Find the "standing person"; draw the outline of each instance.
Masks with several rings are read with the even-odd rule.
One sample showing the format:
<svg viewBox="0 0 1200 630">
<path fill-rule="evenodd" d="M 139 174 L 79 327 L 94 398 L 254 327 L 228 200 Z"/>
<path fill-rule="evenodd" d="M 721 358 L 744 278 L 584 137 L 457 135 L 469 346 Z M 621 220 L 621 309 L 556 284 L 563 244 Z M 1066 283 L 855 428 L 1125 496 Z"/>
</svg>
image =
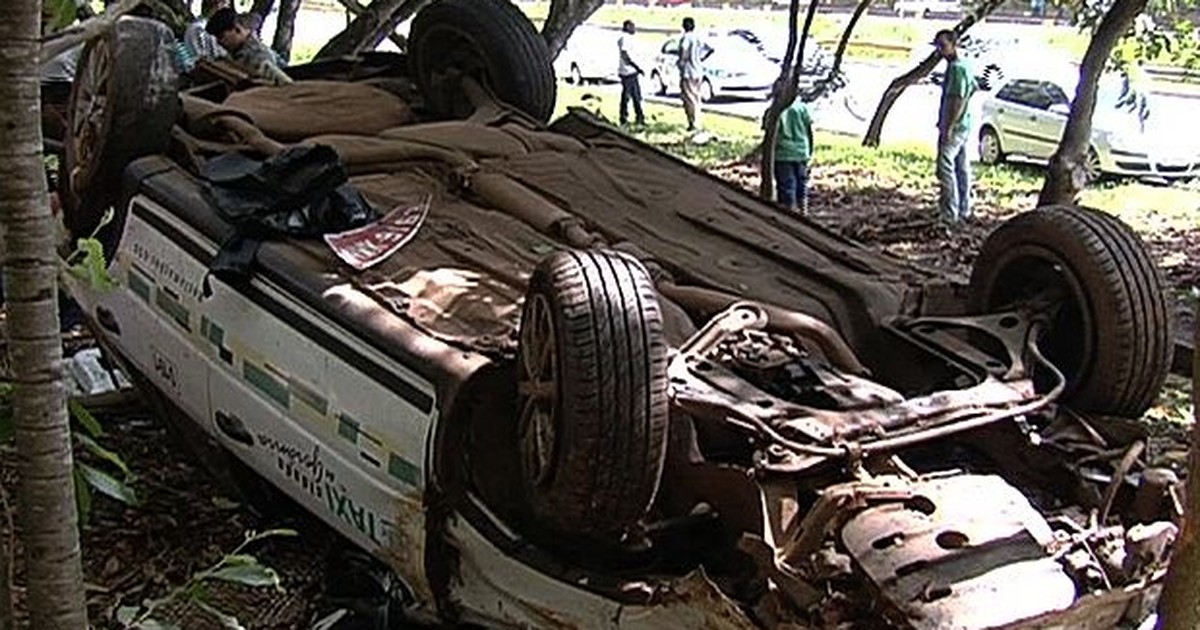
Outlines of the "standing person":
<svg viewBox="0 0 1200 630">
<path fill-rule="evenodd" d="M 971 121 L 969 102 L 977 87 L 974 75 L 957 53 L 958 34 L 951 30 L 942 30 L 936 34 L 934 41 L 937 51 L 948 63 L 942 87 L 938 123 L 938 146 L 936 170 L 940 188 L 939 211 L 942 219 L 952 224 L 971 219 L 971 172 L 966 149 L 970 133 Z"/>
<path fill-rule="evenodd" d="M 701 109 L 701 88 L 704 77 L 703 59 L 706 46 L 694 32 L 695 24 L 691 17 L 685 17 L 682 21 L 683 34 L 680 39 L 677 66 L 679 71 L 682 103 L 687 117 L 689 131 L 695 131 L 700 127 Z"/>
<path fill-rule="evenodd" d="M 618 40 L 618 73 L 622 86 L 619 111 L 620 125 L 625 126 L 628 121 L 628 105 L 632 100 L 637 126 L 645 126 L 640 84 L 643 71 L 634 59 L 638 56 L 638 47 L 634 37 L 636 30 L 634 22 L 630 20 L 625 20 L 622 26 L 622 33 Z"/>
<path fill-rule="evenodd" d="M 778 202 L 790 211 L 807 215 L 808 207 L 808 192 L 809 164 L 814 145 L 812 133 L 812 120 L 805 104 L 797 98 L 782 112 L 778 122 L 778 131 L 776 144 L 774 172 Z"/>
<path fill-rule="evenodd" d="M 224 7 L 215 12 L 208 21 L 205 28 L 208 33 L 214 36 L 235 62 L 250 75 L 276 85 L 290 84 L 294 81 L 277 66 L 275 57 L 271 50 L 261 43 L 245 25 L 240 22 L 234 8 Z"/>
</svg>

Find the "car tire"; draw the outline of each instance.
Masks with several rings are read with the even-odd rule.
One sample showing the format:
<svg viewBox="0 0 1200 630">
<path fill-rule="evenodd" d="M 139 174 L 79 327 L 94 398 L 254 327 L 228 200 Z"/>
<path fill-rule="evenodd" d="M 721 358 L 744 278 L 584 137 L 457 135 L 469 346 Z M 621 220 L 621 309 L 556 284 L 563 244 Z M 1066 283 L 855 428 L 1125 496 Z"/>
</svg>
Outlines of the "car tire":
<svg viewBox="0 0 1200 630">
<path fill-rule="evenodd" d="M 992 165 L 1001 164 L 1005 161 L 1006 157 L 1003 150 L 1000 139 L 995 129 L 986 124 L 980 131 L 979 144 L 979 162 L 986 165 Z"/>
<path fill-rule="evenodd" d="M 455 69 L 484 83 L 498 98 L 542 122 L 548 121 L 554 111 L 556 95 L 555 77 L 546 43 L 519 9 L 506 0 L 438 0 L 424 8 L 414 17 L 409 40 L 409 60 L 411 74 L 417 81 L 428 107 L 435 115 L 448 118 L 464 118 L 474 112 L 462 91 L 460 83 L 447 72 Z"/>
<path fill-rule="evenodd" d="M 1046 356 L 1068 379 L 1062 402 L 1083 411 L 1137 417 L 1155 401 L 1169 368 L 1173 345 L 1172 324 L 1167 305 L 1162 278 L 1140 239 L 1126 223 L 1100 211 L 1074 206 L 1048 206 L 1019 216 L 1001 225 L 986 240 L 974 264 L 970 282 L 971 307 L 977 312 L 996 312 L 1033 305 L 1036 300 L 1049 298 L 1055 309 L 1041 309 L 1051 317 L 1038 345 Z M 1035 375 L 1035 384 L 1044 389 L 1045 383 Z"/>
<path fill-rule="evenodd" d="M 667 354 L 662 315 L 652 280 L 639 262 L 627 255 L 611 251 L 563 251 L 542 261 L 534 271 L 523 308 L 518 363 L 519 420 L 518 435 L 523 485 L 534 520 L 555 530 L 573 532 L 595 540 L 615 540 L 635 526 L 646 513 L 657 492 L 664 462 L 668 419 Z"/>
<path fill-rule="evenodd" d="M 173 33 L 163 23 L 145 18 L 123 17 L 109 30 L 86 45 L 81 53 L 67 107 L 67 130 L 60 177 L 60 191 L 64 207 L 64 222 L 72 238 L 87 236 L 94 231 L 105 209 L 117 201 L 121 193 L 122 171 L 132 160 L 167 150 L 172 130 L 181 109 L 178 93 L 179 76 L 175 66 Z"/>
</svg>

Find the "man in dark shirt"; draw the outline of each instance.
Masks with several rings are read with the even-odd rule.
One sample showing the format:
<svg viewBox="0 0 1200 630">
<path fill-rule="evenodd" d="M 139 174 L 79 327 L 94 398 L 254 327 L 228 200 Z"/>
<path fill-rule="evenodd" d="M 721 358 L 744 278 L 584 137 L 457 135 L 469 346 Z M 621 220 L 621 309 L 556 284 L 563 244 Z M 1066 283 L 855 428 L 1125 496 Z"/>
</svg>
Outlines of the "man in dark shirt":
<svg viewBox="0 0 1200 630">
<path fill-rule="evenodd" d="M 294 82 L 278 66 L 272 52 L 264 45 L 239 21 L 236 12 L 231 8 L 227 7 L 219 10 L 210 17 L 205 27 L 207 32 L 215 37 L 220 44 L 230 55 L 232 59 L 250 75 L 276 85 L 285 85 Z"/>
</svg>

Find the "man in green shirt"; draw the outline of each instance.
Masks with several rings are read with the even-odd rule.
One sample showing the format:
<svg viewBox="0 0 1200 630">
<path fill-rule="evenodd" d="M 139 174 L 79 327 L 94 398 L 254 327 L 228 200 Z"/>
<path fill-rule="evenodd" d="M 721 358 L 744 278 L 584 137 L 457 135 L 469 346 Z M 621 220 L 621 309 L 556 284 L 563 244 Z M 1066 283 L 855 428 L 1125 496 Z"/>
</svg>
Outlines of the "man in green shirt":
<svg viewBox="0 0 1200 630">
<path fill-rule="evenodd" d="M 977 87 L 974 75 L 957 53 L 958 34 L 952 30 L 942 30 L 935 35 L 934 43 L 940 56 L 946 60 L 947 66 L 942 88 L 938 122 L 938 147 L 936 171 L 940 189 L 939 210 L 943 219 L 951 223 L 966 221 L 971 218 L 971 177 L 967 148 L 971 125 L 969 102 Z"/>
<path fill-rule="evenodd" d="M 813 146 L 811 117 L 804 103 L 798 99 L 780 114 L 776 146 L 774 174 L 776 185 L 778 202 L 793 212 L 807 214 L 808 204 L 807 186 L 809 173 L 808 166 Z"/>
</svg>

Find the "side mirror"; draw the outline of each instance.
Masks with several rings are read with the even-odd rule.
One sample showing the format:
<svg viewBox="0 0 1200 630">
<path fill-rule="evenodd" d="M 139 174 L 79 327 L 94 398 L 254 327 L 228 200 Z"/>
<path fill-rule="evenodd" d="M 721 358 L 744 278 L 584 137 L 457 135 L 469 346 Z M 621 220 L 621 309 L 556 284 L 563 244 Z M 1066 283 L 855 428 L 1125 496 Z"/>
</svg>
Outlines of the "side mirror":
<svg viewBox="0 0 1200 630">
<path fill-rule="evenodd" d="M 1050 113 L 1056 114 L 1064 116 L 1068 116 L 1070 112 L 1070 105 L 1065 103 L 1055 103 L 1057 104 L 1050 105 L 1048 109 Z"/>
</svg>

